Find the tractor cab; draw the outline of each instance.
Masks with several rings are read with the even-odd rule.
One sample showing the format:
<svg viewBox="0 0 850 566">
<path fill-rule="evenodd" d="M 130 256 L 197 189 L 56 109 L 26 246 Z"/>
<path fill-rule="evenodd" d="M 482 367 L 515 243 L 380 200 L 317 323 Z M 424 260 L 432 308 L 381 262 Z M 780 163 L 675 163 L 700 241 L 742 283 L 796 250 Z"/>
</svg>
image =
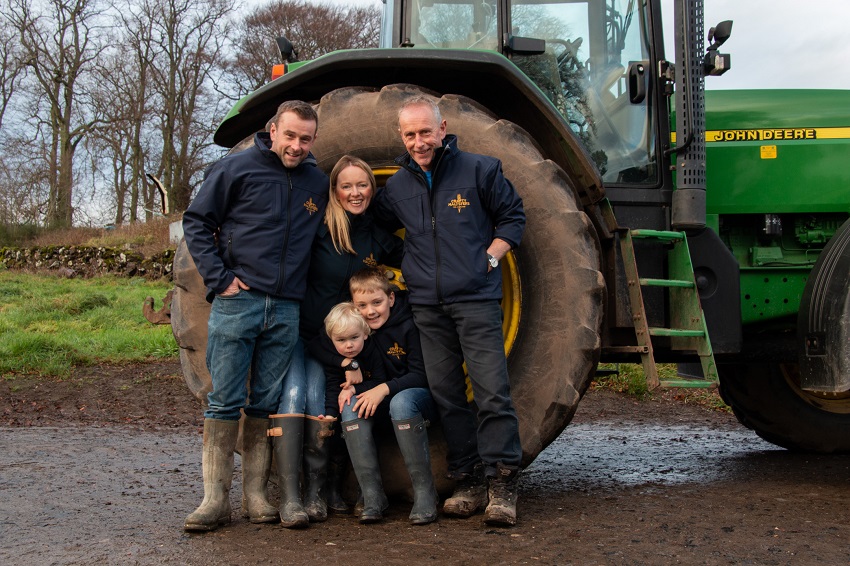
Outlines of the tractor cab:
<svg viewBox="0 0 850 566">
<path fill-rule="evenodd" d="M 650 90 L 655 86 L 649 78 L 654 68 L 651 27 L 646 9 L 632 0 L 489 0 L 385 0 L 384 24 L 380 47 L 463 49 L 497 51 L 509 58 L 530 78 L 552 103 L 587 149 L 606 185 L 659 185 L 657 160 L 660 153 L 656 117 L 660 110 L 653 107 Z"/>
</svg>

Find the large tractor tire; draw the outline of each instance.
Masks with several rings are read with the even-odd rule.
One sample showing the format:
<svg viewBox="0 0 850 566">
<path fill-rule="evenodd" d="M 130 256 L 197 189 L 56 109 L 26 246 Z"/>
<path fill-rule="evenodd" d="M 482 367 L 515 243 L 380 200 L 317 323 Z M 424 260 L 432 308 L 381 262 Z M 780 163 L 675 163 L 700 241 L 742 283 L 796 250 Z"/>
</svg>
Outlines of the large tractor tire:
<svg viewBox="0 0 850 566">
<path fill-rule="evenodd" d="M 175 285 L 171 308 L 172 314 L 171 318 L 172 330 L 179 347 L 181 365 L 185 380 L 192 394 L 204 403 L 212 387 L 210 374 L 207 368 L 205 355 L 208 335 L 207 326 L 211 306 L 205 299 L 205 286 L 186 245 L 185 240 L 181 240 L 176 252 L 173 267 L 173 280 Z"/>
<path fill-rule="evenodd" d="M 718 364 L 721 396 L 732 409 L 738 420 L 768 442 L 791 450 L 829 453 L 850 451 L 850 399 L 846 396 L 832 396 L 818 395 L 802 390 L 799 386 L 798 364 L 766 364 Z"/>
<path fill-rule="evenodd" d="M 516 281 L 517 293 L 509 300 L 514 304 L 503 304 L 506 315 L 519 319 L 516 339 L 506 343 L 510 350 L 508 362 L 513 398 L 518 414 L 524 465 L 529 464 L 568 424 L 595 371 L 601 344 L 600 334 L 603 311 L 604 281 L 600 271 L 600 251 L 593 227 L 576 200 L 573 184 L 560 167 L 542 157 L 533 139 L 515 124 L 498 119 L 469 98 L 450 94 L 435 96 L 450 133 L 457 134 L 461 150 L 499 157 L 505 174 L 522 196 L 528 225 L 514 265 L 504 261 L 502 268 L 518 272 L 503 274 L 503 280 Z M 412 85 L 390 85 L 378 91 L 355 87 L 338 89 L 324 96 L 318 106 L 320 129 L 314 149 L 320 168 L 328 170 L 346 153 L 354 154 L 377 168 L 391 166 L 393 159 L 405 152 L 398 131 L 397 111 L 404 99 L 421 94 L 434 95 Z"/>
<path fill-rule="evenodd" d="M 850 452 L 850 219 L 839 229 L 821 253 L 808 279 L 802 298 L 797 324 L 798 359 L 801 363 L 719 365 L 721 393 L 740 421 L 768 441 L 788 449 L 821 452 Z"/>
<path fill-rule="evenodd" d="M 518 414 L 524 466 L 529 464 L 568 424 L 595 371 L 600 352 L 604 291 L 599 244 L 593 227 L 578 203 L 572 182 L 560 167 L 543 157 L 527 133 L 512 123 L 500 120 L 468 98 L 454 95 L 435 96 L 451 133 L 457 133 L 461 150 L 495 156 L 502 161 L 504 172 L 522 196 L 527 220 L 525 235 L 514 259 L 502 263 L 505 288 L 506 344 L 513 399 Z M 325 95 L 317 106 L 320 128 L 313 151 L 321 168 L 328 173 L 342 155 L 353 154 L 367 161 L 376 171 L 392 172 L 393 159 L 405 151 L 397 129 L 397 110 L 405 98 L 420 94 L 433 94 L 411 85 L 390 85 L 379 91 L 355 87 L 340 89 Z M 175 271 L 176 290 L 172 318 L 187 382 L 195 395 L 206 391 L 196 384 L 208 382 L 198 328 L 206 324 L 209 308 L 203 303 L 203 285 L 197 286 L 197 273 Z M 406 473 L 396 448 L 388 446 L 381 454 L 385 489 L 391 494 L 405 491 Z M 436 477 L 443 477 L 445 446 L 438 434 L 432 434 L 432 452 Z M 188 266 L 186 247 L 180 246 L 174 265 Z M 183 329 L 193 329 L 190 336 L 181 336 Z M 200 297 L 189 302 L 187 293 Z"/>
</svg>

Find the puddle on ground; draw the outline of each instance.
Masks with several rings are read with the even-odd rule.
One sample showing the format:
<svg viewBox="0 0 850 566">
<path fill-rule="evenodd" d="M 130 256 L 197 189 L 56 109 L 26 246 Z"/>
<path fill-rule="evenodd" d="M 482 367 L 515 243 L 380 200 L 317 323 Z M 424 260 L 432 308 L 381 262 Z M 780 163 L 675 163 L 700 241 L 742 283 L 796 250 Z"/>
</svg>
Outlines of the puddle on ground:
<svg viewBox="0 0 850 566">
<path fill-rule="evenodd" d="M 554 475 L 563 489 L 587 492 L 608 489 L 625 488 L 649 484 L 664 486 L 695 482 L 710 482 L 730 478 L 750 456 L 772 452 L 790 453 L 760 439 L 751 430 L 717 429 L 697 425 L 681 426 L 662 426 L 637 423 L 595 423 L 570 425 L 526 470 L 523 477 L 523 485 L 551 488 Z"/>
</svg>

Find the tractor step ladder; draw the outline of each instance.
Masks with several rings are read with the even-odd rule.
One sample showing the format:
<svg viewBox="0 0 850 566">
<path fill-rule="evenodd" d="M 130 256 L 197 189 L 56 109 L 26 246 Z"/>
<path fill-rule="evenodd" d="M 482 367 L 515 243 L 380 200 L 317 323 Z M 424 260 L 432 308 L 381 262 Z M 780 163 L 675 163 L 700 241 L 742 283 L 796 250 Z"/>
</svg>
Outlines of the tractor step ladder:
<svg viewBox="0 0 850 566">
<path fill-rule="evenodd" d="M 718 381 L 716 366 L 696 285 L 685 232 L 649 230 L 630 230 L 626 228 L 617 228 L 628 287 L 630 303 L 638 347 L 648 387 L 654 389 L 661 385 L 667 387 L 699 387 L 709 386 Z M 699 356 L 705 380 L 683 379 L 659 381 L 652 343 L 652 336 L 670 337 L 672 350 L 695 351 Z M 633 242 L 636 239 L 672 246 L 668 252 L 668 272 L 670 279 L 639 278 Z M 668 306 L 671 328 L 649 327 L 641 287 L 666 287 L 669 293 Z"/>
</svg>

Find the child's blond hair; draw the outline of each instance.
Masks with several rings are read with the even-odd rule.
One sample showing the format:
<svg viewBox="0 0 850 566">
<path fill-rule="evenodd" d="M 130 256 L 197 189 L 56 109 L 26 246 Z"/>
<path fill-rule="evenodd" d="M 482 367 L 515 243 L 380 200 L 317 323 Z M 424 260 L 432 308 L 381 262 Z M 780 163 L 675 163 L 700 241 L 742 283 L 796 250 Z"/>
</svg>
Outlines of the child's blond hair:
<svg viewBox="0 0 850 566">
<path fill-rule="evenodd" d="M 384 271 L 379 268 L 364 268 L 354 273 L 349 282 L 350 292 L 353 297 L 355 293 L 363 292 L 382 291 L 388 296 L 393 291 Z"/>
<path fill-rule="evenodd" d="M 355 306 L 351 301 L 338 304 L 334 306 L 324 320 L 325 330 L 328 336 L 332 338 L 346 334 L 348 330 L 362 332 L 367 335 L 370 333 L 370 329 L 366 321 Z"/>
</svg>

